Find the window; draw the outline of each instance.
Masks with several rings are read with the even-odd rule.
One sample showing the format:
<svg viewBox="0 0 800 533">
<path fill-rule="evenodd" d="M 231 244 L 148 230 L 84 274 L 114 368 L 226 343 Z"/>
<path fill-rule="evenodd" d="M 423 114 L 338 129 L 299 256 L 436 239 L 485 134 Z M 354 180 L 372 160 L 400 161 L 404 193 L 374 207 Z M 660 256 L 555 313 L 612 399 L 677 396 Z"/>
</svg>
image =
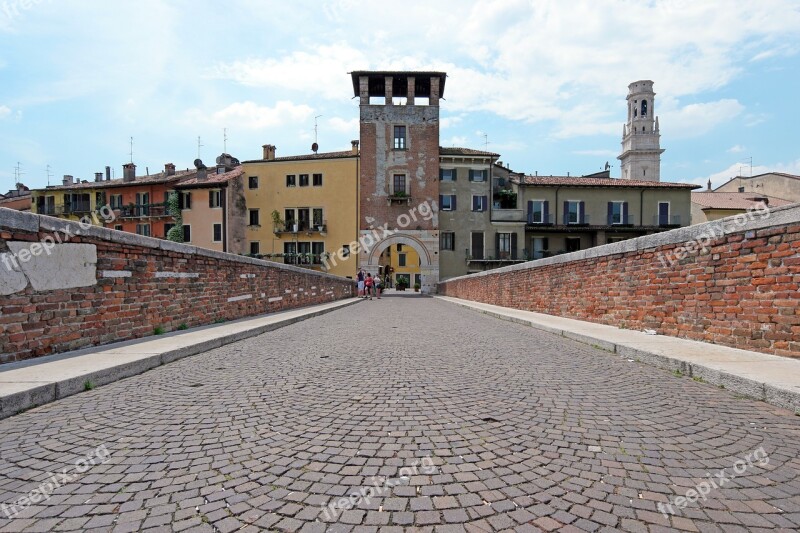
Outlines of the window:
<svg viewBox="0 0 800 533">
<path fill-rule="evenodd" d="M 508 256 L 511 251 L 511 233 L 498 233 L 498 252 L 501 257 Z"/>
<path fill-rule="evenodd" d="M 258 189 L 259 184 L 259 180 L 258 176 L 250 176 L 248 179 L 248 188 L 251 189 Z"/>
<path fill-rule="evenodd" d="M 171 223 L 166 223 L 164 226 L 164 237 L 165 239 L 168 238 L 169 231 L 176 225 Z M 120 226 L 119 228 L 121 229 L 122 227 Z"/>
<path fill-rule="evenodd" d="M 284 242 L 284 263 L 289 264 L 296 264 L 296 247 L 294 242 Z"/>
<path fill-rule="evenodd" d="M 577 201 L 565 201 L 564 219 L 564 224 L 582 224 L 584 221 L 583 202 Z"/>
<path fill-rule="evenodd" d="M 313 186 L 317 187 L 318 186 L 322 186 L 322 181 L 323 175 L 321 174 L 313 174 Z"/>
<path fill-rule="evenodd" d="M 292 187 L 296 186 L 296 176 L 294 175 L 287 175 L 286 178 L 286 186 L 288 187 Z"/>
<path fill-rule="evenodd" d="M 110 195 L 110 205 L 112 209 L 121 209 L 122 207 L 122 195 L 120 194 Z"/>
<path fill-rule="evenodd" d="M 445 211 L 454 211 L 456 208 L 456 195 L 440 195 L 440 210 Z"/>
<path fill-rule="evenodd" d="M 565 239 L 565 248 L 567 252 L 571 252 L 578 251 L 582 248 L 580 247 L 581 243 L 581 239 L 578 237 L 569 237 Z"/>
<path fill-rule="evenodd" d="M 249 244 L 250 255 L 255 255 L 260 254 L 260 242 L 256 241 L 251 241 Z"/>
<path fill-rule="evenodd" d="M 447 169 L 441 168 L 440 171 L 440 181 L 456 181 L 457 174 L 457 170 L 455 168 L 451 169 Z"/>
<path fill-rule="evenodd" d="M 394 126 L 394 149 L 403 150 L 407 148 L 406 137 L 406 126 Z"/>
<path fill-rule="evenodd" d="M 543 224 L 548 222 L 549 215 L 547 212 L 547 202 L 543 200 L 530 200 L 528 203 L 528 224 Z"/>
<path fill-rule="evenodd" d="M 745 187 L 741 186 L 737 188 L 739 193 L 744 193 L 745 191 Z"/>
<path fill-rule="evenodd" d="M 149 210 L 150 198 L 149 193 L 136 193 L 136 211 L 135 216 L 149 216 Z"/>
<path fill-rule="evenodd" d="M 668 225 L 670 222 L 670 206 L 669 202 L 658 202 L 658 225 Z"/>
<path fill-rule="evenodd" d="M 313 208 L 313 217 L 312 222 L 315 229 L 320 230 L 324 224 L 323 213 L 323 208 Z"/>
<path fill-rule="evenodd" d="M 533 250 L 532 258 L 535 259 L 546 257 L 549 255 L 549 239 L 546 237 L 532 237 L 532 252 Z"/>
<path fill-rule="evenodd" d="M 443 250 L 453 251 L 455 249 L 454 244 L 454 232 L 441 232 L 440 237 L 440 249 Z"/>
<path fill-rule="evenodd" d="M 118 231 L 123 231 L 123 226 L 121 225 L 116 225 L 115 224 L 114 229 Z"/>
<path fill-rule="evenodd" d="M 180 209 L 191 209 L 191 192 L 179 192 L 179 205 Z"/>
<path fill-rule="evenodd" d="M 260 226 L 260 224 L 259 209 L 249 209 L 249 225 L 252 226 Z"/>
<path fill-rule="evenodd" d="M 407 194 L 408 192 L 406 188 L 406 176 L 403 174 L 395 174 L 393 182 L 393 194 Z"/>
<path fill-rule="evenodd" d="M 299 186 L 304 187 L 310 186 L 309 185 L 309 175 L 307 174 L 300 174 L 299 177 Z"/>
<path fill-rule="evenodd" d="M 297 210 L 298 212 L 298 231 L 306 231 L 310 229 L 310 210 L 307 208 L 301 208 Z"/>
<path fill-rule="evenodd" d="M 184 225 L 182 226 L 183 232 L 183 241 L 187 243 L 191 242 L 191 226 L 189 225 Z"/>
<path fill-rule="evenodd" d="M 324 242 L 312 242 L 311 248 L 311 252 L 313 256 L 313 263 L 318 264 L 322 263 L 322 257 L 325 251 Z"/>
<path fill-rule="evenodd" d="M 221 208 L 221 190 L 209 190 L 209 208 Z"/>
<path fill-rule="evenodd" d="M 137 224 L 136 227 L 136 234 L 144 236 L 150 236 L 150 224 Z"/>
<path fill-rule="evenodd" d="M 285 209 L 284 218 L 285 224 L 287 231 L 295 231 L 294 228 L 296 218 L 294 209 Z"/>
<path fill-rule="evenodd" d="M 474 259 L 480 260 L 484 259 L 484 234 L 481 232 L 471 232 L 471 258 Z"/>
<path fill-rule="evenodd" d="M 473 182 L 482 182 L 486 181 L 486 170 L 483 169 L 479 170 L 470 169 L 469 174 L 469 180 Z"/>
<path fill-rule="evenodd" d="M 397 251 L 400 252 L 403 250 L 403 244 L 397 244 Z"/>
<path fill-rule="evenodd" d="M 406 259 L 407 255 L 404 253 L 400 253 L 402 254 L 398 254 L 398 265 L 399 267 L 403 267 L 407 266 L 406 263 Z"/>
<path fill-rule="evenodd" d="M 95 204 L 96 208 L 99 208 L 105 205 L 106 205 L 106 192 L 104 191 L 97 191 L 96 194 Z"/>
<path fill-rule="evenodd" d="M 350 246 L 348 245 L 343 245 L 342 248 L 341 252 L 341 256 L 342 258 L 346 258 L 350 256 Z"/>
<path fill-rule="evenodd" d="M 220 223 L 216 223 L 214 224 L 213 225 L 213 236 L 212 241 L 215 242 L 221 242 L 222 240 L 222 224 Z"/>
<path fill-rule="evenodd" d="M 483 212 L 487 210 L 488 202 L 488 196 L 478 196 L 472 195 L 472 211 L 479 212 Z"/>
<path fill-rule="evenodd" d="M 608 217 L 607 224 L 611 225 L 626 224 L 628 223 L 627 218 L 627 207 L 626 202 L 616 201 L 608 202 Z"/>
</svg>

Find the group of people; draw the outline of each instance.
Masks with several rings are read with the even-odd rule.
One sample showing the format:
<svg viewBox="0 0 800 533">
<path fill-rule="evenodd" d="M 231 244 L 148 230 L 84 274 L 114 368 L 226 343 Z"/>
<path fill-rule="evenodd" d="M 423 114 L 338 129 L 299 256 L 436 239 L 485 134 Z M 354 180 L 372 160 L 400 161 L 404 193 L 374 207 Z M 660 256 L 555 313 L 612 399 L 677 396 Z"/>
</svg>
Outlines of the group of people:
<svg viewBox="0 0 800 533">
<path fill-rule="evenodd" d="M 384 282 L 379 275 L 373 277 L 370 272 L 365 274 L 361 268 L 357 274 L 358 296 L 367 299 L 372 300 L 373 296 L 380 300 L 384 286 Z"/>
</svg>

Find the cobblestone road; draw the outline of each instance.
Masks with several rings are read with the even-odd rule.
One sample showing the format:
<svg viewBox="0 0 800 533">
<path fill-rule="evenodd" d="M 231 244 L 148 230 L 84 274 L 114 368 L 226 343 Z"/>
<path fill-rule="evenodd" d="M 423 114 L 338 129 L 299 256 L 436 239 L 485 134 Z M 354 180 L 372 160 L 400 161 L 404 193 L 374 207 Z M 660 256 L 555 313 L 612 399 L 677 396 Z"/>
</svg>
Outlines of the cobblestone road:
<svg viewBox="0 0 800 533">
<path fill-rule="evenodd" d="M 576 343 L 429 298 L 390 298 L 367 302 L 212 351 L 0 421 L 0 531 L 385 531 L 748 531 L 796 531 L 800 525 L 800 416 Z M 358 491 L 354 508 L 322 508 Z M 39 486 L 48 495 L 31 504 L 19 499 Z M 703 491 L 705 500 L 690 503 L 676 498 L 695 495 Z M 657 504 L 672 504 L 674 515 L 662 515 Z M 96 464 L 75 462 L 88 454 Z"/>
</svg>

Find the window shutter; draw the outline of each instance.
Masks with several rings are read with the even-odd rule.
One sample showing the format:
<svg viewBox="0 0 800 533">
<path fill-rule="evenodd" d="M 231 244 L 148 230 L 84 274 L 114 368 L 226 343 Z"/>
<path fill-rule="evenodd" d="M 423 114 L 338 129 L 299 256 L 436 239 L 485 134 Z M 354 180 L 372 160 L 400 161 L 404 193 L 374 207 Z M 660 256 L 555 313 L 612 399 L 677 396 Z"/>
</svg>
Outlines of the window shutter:
<svg viewBox="0 0 800 533">
<path fill-rule="evenodd" d="M 457 196 L 455 195 L 451 195 L 451 208 L 454 212 L 456 210 L 457 200 Z"/>
<path fill-rule="evenodd" d="M 517 235 L 514 231 L 514 233 L 511 233 L 511 258 L 513 259 L 517 259 Z"/>
<path fill-rule="evenodd" d="M 533 224 L 533 201 L 529 200 L 527 204 L 527 223 L 531 224 L 532 222 Z"/>
<path fill-rule="evenodd" d="M 610 225 L 613 223 L 613 202 L 608 202 L 607 207 L 607 224 Z"/>
<path fill-rule="evenodd" d="M 442 209 L 443 205 L 443 195 L 439 195 L 439 208 Z"/>
<path fill-rule="evenodd" d="M 545 223 L 549 223 L 549 201 L 544 201 L 543 204 L 543 222 Z"/>
<path fill-rule="evenodd" d="M 568 201 L 564 201 L 563 221 L 565 225 L 569 223 L 569 203 Z"/>
<path fill-rule="evenodd" d="M 186 196 L 186 209 L 191 209 L 191 204 L 192 196 L 191 192 L 188 192 Z"/>
<path fill-rule="evenodd" d="M 622 207 L 622 219 L 623 217 L 622 223 L 624 224 L 628 224 L 630 223 L 628 219 L 628 202 L 623 202 Z"/>
<path fill-rule="evenodd" d="M 209 208 L 213 208 L 213 200 L 214 192 L 210 190 L 208 194 L 209 202 Z"/>
<path fill-rule="evenodd" d="M 499 258 L 500 254 L 500 234 L 496 232 L 495 237 L 495 258 Z"/>
<path fill-rule="evenodd" d="M 579 223 L 584 225 L 585 221 L 585 202 L 580 200 L 579 205 Z"/>
<path fill-rule="evenodd" d="M 545 237 L 544 239 L 543 237 L 543 246 L 542 244 L 543 251 L 548 251 L 549 249 L 549 238 Z"/>
<path fill-rule="evenodd" d="M 179 209 L 184 209 L 184 195 L 180 192 L 175 193 L 178 195 L 178 203 Z"/>
<path fill-rule="evenodd" d="M 444 169 L 440 168 L 439 173 L 439 180 L 442 181 L 443 179 L 443 177 Z"/>
<path fill-rule="evenodd" d="M 483 201 L 482 199 L 481 211 L 484 212 L 487 210 L 488 202 L 488 195 L 483 195 L 485 196 L 482 196 Z"/>
<path fill-rule="evenodd" d="M 472 182 L 474 181 L 474 171 L 473 169 L 469 169 L 469 181 Z"/>
<path fill-rule="evenodd" d="M 450 171 L 452 172 L 451 176 L 453 181 L 455 182 L 457 179 L 457 168 L 454 168 Z"/>
<path fill-rule="evenodd" d="M 456 250 L 455 243 L 455 232 L 451 232 L 451 244 L 450 250 Z"/>
</svg>

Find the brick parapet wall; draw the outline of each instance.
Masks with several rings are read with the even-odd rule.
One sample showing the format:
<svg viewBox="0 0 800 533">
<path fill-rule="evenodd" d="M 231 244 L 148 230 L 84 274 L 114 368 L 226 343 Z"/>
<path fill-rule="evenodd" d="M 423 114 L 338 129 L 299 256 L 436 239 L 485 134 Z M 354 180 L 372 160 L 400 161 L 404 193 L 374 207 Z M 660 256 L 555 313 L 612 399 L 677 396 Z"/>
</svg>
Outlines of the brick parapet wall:
<svg viewBox="0 0 800 533">
<path fill-rule="evenodd" d="M 156 327 L 170 332 L 183 324 L 190 327 L 349 298 L 355 294 L 352 280 L 300 268 L 97 227 L 82 227 L 75 222 L 0 208 L 0 256 L 10 263 L 8 256 L 16 251 L 17 269 L 10 269 L 0 261 L 0 363 L 152 335 Z M 38 255 L 23 263 L 19 248 L 38 250 Z M 39 243 L 57 241 L 49 253 L 44 253 Z"/>
<path fill-rule="evenodd" d="M 795 205 L 764 212 L 756 212 L 679 229 L 448 280 L 439 284 L 437 292 L 447 296 L 634 329 L 655 329 L 658 333 L 784 356 L 800 358 L 800 206 Z"/>
</svg>

